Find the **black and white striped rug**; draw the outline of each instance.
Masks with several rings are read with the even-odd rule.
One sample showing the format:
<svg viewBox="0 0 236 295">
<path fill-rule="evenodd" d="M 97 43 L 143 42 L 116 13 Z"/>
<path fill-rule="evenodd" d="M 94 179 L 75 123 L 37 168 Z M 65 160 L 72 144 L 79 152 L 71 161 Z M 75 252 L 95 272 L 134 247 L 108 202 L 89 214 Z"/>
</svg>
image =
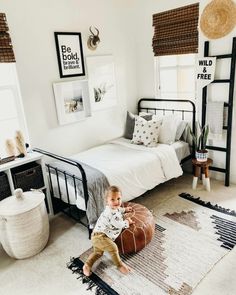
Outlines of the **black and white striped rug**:
<svg viewBox="0 0 236 295">
<path fill-rule="evenodd" d="M 89 249 L 77 258 L 72 258 L 67 266 L 84 282 L 88 284 L 88 289 L 95 287 L 96 294 L 147 295 L 164 295 L 168 294 L 177 295 L 187 295 L 191 294 L 197 285 L 215 265 L 222 258 L 236 245 L 236 212 L 201 200 L 186 193 L 183 193 L 160 204 L 156 213 L 156 227 L 153 239 L 149 245 L 138 253 L 130 255 L 122 255 L 122 260 L 132 268 L 131 274 L 125 275 L 121 274 L 112 263 L 109 257 L 105 255 L 94 265 L 92 276 L 88 278 L 83 275 L 81 270 L 84 262 L 93 249 Z"/>
</svg>

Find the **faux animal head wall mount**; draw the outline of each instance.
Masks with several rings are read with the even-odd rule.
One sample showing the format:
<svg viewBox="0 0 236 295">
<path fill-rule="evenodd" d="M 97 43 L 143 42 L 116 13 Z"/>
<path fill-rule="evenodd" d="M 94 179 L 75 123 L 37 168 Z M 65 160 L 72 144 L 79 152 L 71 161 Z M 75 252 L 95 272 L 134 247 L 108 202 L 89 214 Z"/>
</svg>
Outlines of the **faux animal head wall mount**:
<svg viewBox="0 0 236 295">
<path fill-rule="evenodd" d="M 95 27 L 90 26 L 89 31 L 91 32 L 91 36 L 90 34 L 87 42 L 87 45 L 90 50 L 96 50 L 97 47 L 100 42 L 99 34 L 99 30 Z M 96 33 L 94 32 L 95 30 L 96 32 Z"/>
</svg>

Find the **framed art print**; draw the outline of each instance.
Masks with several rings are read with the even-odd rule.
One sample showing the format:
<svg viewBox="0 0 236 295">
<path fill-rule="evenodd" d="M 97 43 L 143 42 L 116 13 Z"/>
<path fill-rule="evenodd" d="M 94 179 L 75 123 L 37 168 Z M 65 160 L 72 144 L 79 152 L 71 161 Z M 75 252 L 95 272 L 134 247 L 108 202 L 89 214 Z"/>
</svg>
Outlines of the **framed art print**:
<svg viewBox="0 0 236 295">
<path fill-rule="evenodd" d="M 53 83 L 54 94 L 55 98 L 56 105 L 59 124 L 63 125 L 76 122 L 85 118 L 91 115 L 89 95 L 88 86 L 88 80 L 78 80 L 76 81 Z"/>
<path fill-rule="evenodd" d="M 86 61 L 88 70 L 89 84 L 89 88 L 91 107 L 92 111 L 101 110 L 108 108 L 113 107 L 117 104 L 116 90 L 115 71 L 113 57 L 112 55 L 105 55 L 103 56 L 91 56 L 86 58 Z"/>
<path fill-rule="evenodd" d="M 82 44 L 81 33 L 54 32 L 56 46 L 58 63 L 60 78 L 68 77 L 83 76 L 85 75 L 84 59 L 83 54 Z"/>
</svg>

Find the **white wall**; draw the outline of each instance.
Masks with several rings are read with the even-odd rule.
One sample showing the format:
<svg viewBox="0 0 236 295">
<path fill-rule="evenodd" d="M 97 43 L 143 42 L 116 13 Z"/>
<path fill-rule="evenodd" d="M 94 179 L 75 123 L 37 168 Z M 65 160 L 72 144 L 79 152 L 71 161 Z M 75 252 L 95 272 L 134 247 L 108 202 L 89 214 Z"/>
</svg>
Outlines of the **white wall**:
<svg viewBox="0 0 236 295">
<path fill-rule="evenodd" d="M 132 23 L 128 23 L 133 1 L 129 0 L 98 0 L 42 0 L 38 1 L 26 0 L 7 0 L 0 3 L 0 11 L 6 13 L 16 57 L 19 78 L 31 143 L 33 147 L 40 147 L 64 155 L 73 154 L 92 146 L 122 135 L 126 113 L 126 109 L 135 110 L 137 93 L 136 88 L 135 51 L 132 32 L 133 28 Z M 54 31 L 65 32 L 82 32 L 84 56 L 113 54 L 115 62 L 118 103 L 117 107 L 94 113 L 92 117 L 80 122 L 63 126 L 58 125 L 56 110 L 52 86 L 52 82 L 76 80 L 76 77 L 72 79 L 68 78 L 60 79 L 58 68 L 54 37 Z M 89 50 L 86 44 L 89 33 L 88 29 L 92 25 L 99 27 L 101 43 L 95 52 Z"/>
</svg>

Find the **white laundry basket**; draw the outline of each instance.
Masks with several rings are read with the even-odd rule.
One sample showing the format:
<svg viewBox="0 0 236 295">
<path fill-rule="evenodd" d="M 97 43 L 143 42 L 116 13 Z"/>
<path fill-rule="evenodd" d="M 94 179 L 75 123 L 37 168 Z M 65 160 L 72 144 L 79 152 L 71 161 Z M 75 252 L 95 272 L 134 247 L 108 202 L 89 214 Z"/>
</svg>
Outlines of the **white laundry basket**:
<svg viewBox="0 0 236 295">
<path fill-rule="evenodd" d="M 7 253 L 10 256 L 17 259 L 22 259 L 33 256 L 41 251 L 46 246 L 49 236 L 49 222 L 44 199 L 45 197 L 43 193 L 38 191 L 24 192 L 20 189 L 14 191 L 14 196 L 6 198 L 0 202 L 0 241 L 4 249 Z"/>
</svg>

